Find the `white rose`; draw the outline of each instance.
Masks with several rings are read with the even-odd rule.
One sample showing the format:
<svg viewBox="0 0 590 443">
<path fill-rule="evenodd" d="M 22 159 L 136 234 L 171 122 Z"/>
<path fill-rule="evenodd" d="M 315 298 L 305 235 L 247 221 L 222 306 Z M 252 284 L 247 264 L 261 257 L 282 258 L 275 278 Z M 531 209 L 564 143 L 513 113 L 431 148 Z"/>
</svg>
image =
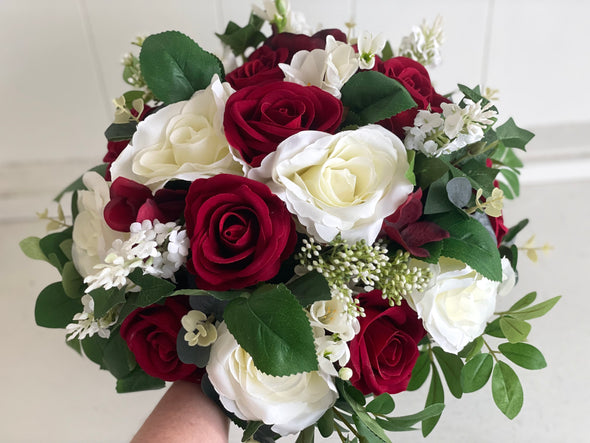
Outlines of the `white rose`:
<svg viewBox="0 0 590 443">
<path fill-rule="evenodd" d="M 409 166 L 404 145 L 394 134 L 377 125 L 368 125 L 352 131 L 345 131 L 332 135 L 317 131 L 302 131 L 284 140 L 274 152 L 265 157 L 260 166 L 249 171 L 247 177 L 266 183 L 274 193 L 285 202 L 289 211 L 297 216 L 300 223 L 307 228 L 308 233 L 320 241 L 329 242 L 339 233 L 345 241 L 354 242 L 364 239 L 368 244 L 372 244 L 380 231 L 383 219 L 395 211 L 413 190 L 413 186 L 406 177 Z"/>
<path fill-rule="evenodd" d="M 221 83 L 218 77 L 214 76 L 209 86 L 203 90 L 196 91 L 190 100 L 178 102 L 167 106 L 148 116 L 144 121 L 140 122 L 130 144 L 126 147 L 111 166 L 111 173 L 113 180 L 120 176 L 142 183 L 154 191 L 164 186 L 167 181 L 174 178 L 190 181 L 200 178 L 206 178 L 222 173 L 243 175 L 241 166 L 233 157 L 223 131 L 223 115 L 226 101 L 233 91 L 229 83 Z"/>
<path fill-rule="evenodd" d="M 414 293 L 407 299 L 423 321 L 424 327 L 443 350 L 455 354 L 459 352 L 470 342 L 482 334 L 495 309 L 497 296 L 507 293 L 514 283 L 514 274 L 507 258 L 502 258 L 503 276 L 503 282 L 492 281 L 484 277 L 469 266 L 457 260 L 442 257 L 437 265 L 429 266 L 434 274 L 427 289 L 423 292 Z"/>
<path fill-rule="evenodd" d="M 72 250 L 72 259 L 75 267 L 83 278 L 96 272 L 93 268 L 95 265 L 103 263 L 107 252 L 111 247 L 114 240 L 127 238 L 128 234 L 112 230 L 107 224 L 103 215 L 105 205 L 110 201 L 109 186 L 102 176 L 95 172 L 87 172 L 83 177 L 84 184 L 88 190 L 78 191 L 78 208 L 79 212 L 74 221 L 72 237 L 73 241 Z"/>
<path fill-rule="evenodd" d="M 297 433 L 316 422 L 334 403 L 337 398 L 337 391 L 332 380 L 316 371 L 303 373 L 282 377 L 275 377 L 264 374 L 256 368 L 249 354 L 241 348 L 228 330 L 226 324 L 222 323 L 218 330 L 218 338 L 212 346 L 207 371 L 209 378 L 225 408 L 243 420 L 258 420 L 273 426 L 272 430 L 282 435 Z"/>
</svg>

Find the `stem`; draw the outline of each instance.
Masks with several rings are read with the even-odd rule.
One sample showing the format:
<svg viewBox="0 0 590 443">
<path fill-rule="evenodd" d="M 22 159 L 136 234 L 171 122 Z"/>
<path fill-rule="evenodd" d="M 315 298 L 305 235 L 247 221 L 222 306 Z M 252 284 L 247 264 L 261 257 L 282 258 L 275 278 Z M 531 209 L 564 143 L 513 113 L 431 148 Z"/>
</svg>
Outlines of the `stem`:
<svg viewBox="0 0 590 443">
<path fill-rule="evenodd" d="M 359 434 L 351 425 L 341 413 L 335 408 L 333 408 L 334 413 L 343 423 L 356 437 L 360 439 L 360 435 Z"/>
<path fill-rule="evenodd" d="M 475 154 L 471 153 L 468 151 L 461 157 L 453 162 L 452 163 L 453 167 L 465 160 L 482 154 L 494 148 L 499 144 L 499 140 L 496 140 L 488 145 L 481 151 Z"/>
<path fill-rule="evenodd" d="M 484 340 L 482 336 L 482 338 L 483 342 L 496 362 L 498 362 L 499 361 L 495 354 L 497 353 L 497 351 L 493 351 L 485 339 Z"/>
</svg>

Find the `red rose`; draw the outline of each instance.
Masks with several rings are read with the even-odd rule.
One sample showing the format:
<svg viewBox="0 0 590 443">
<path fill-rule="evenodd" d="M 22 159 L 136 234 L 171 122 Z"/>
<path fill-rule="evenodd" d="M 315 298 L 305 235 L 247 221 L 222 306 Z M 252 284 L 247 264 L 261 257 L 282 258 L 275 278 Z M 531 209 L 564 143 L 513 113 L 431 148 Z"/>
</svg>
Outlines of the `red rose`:
<svg viewBox="0 0 590 443">
<path fill-rule="evenodd" d="M 315 49 L 325 49 L 327 35 L 330 35 L 334 37 L 336 41 L 347 43 L 346 35 L 338 29 L 324 29 L 310 36 L 285 32 L 283 33 L 275 34 L 265 41 L 264 45 L 269 47 L 274 50 L 281 48 L 286 48 L 289 53 L 286 63 L 290 63 L 293 56 L 296 52 L 303 50 L 311 51 Z"/>
<path fill-rule="evenodd" d="M 294 248 L 297 239 L 293 219 L 283 203 L 266 185 L 240 176 L 225 174 L 220 174 L 211 178 L 195 180 L 190 186 L 186 200 L 185 218 L 192 256 L 187 263 L 188 270 L 194 274 L 197 287 L 201 289 L 216 290 L 240 289 L 270 279 L 278 273 L 282 261 L 289 257 Z"/>
<path fill-rule="evenodd" d="M 376 63 L 374 69 L 384 74 L 388 77 L 399 81 L 406 89 L 417 104 L 417 107 L 407 110 L 388 119 L 378 122 L 378 123 L 398 136 L 403 138 L 405 134 L 404 127 L 414 125 L 414 120 L 419 110 L 424 110 L 429 109 L 433 112 L 441 113 L 442 111 L 439 104 L 450 101 L 437 93 L 433 87 L 428 73 L 425 67 L 414 60 L 404 57 L 394 57 L 384 62 L 379 59 Z"/>
<path fill-rule="evenodd" d="M 248 61 L 241 66 L 226 75 L 225 80 L 230 83 L 233 88 L 238 90 L 248 86 L 259 86 L 265 83 L 275 81 L 280 81 L 284 79 L 284 74 L 277 64 L 286 62 L 289 55 L 287 48 L 279 48 L 275 51 L 266 46 L 262 46 L 250 56 Z"/>
<path fill-rule="evenodd" d="M 382 298 L 382 292 L 378 290 L 359 295 L 360 304 L 365 310 L 366 317 L 359 317 L 360 331 L 349 344 L 351 357 L 347 366 L 354 372 L 350 382 L 365 395 L 372 393 L 378 395 L 385 392 L 393 394 L 406 390 L 411 374 L 419 353 L 417 345 L 426 333 L 415 311 L 410 308 L 404 300 L 400 306 L 390 307 L 388 301 Z"/>
<path fill-rule="evenodd" d="M 146 308 L 138 308 L 126 317 L 120 328 L 120 334 L 134 355 L 139 366 L 148 374 L 166 381 L 184 380 L 199 383 L 205 370 L 194 365 L 182 363 L 179 359 L 176 349 L 177 336 L 181 328 L 181 319 L 190 309 L 186 297 L 171 297 L 166 299 L 165 305 L 153 305 Z"/>
<path fill-rule="evenodd" d="M 123 232 L 129 232 L 129 227 L 133 222 L 151 221 L 157 220 L 164 223 L 178 219 L 182 214 L 184 207 L 184 198 L 187 192 L 183 190 L 159 189 L 153 197 L 151 190 L 146 186 L 123 177 L 118 177 L 112 184 L 110 188 L 110 200 L 105 207 L 104 212 L 105 221 L 111 229 Z"/>
<path fill-rule="evenodd" d="M 337 129 L 341 122 L 343 106 L 341 102 L 330 94 L 314 86 L 303 86 L 293 83 L 280 81 L 244 88 L 231 95 L 226 104 L 223 124 L 226 136 L 230 145 L 236 149 L 247 163 L 254 167 L 258 167 L 264 157 L 275 150 L 278 144 L 290 136 L 304 130 L 315 130 L 332 133 Z"/>
</svg>

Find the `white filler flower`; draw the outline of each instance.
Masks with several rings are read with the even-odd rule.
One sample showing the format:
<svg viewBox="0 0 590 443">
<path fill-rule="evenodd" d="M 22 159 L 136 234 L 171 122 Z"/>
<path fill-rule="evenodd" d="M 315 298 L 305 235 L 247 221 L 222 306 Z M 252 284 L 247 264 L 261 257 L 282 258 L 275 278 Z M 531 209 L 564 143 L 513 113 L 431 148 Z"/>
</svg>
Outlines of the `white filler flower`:
<svg viewBox="0 0 590 443">
<path fill-rule="evenodd" d="M 297 216 L 300 223 L 307 228 L 308 233 L 321 242 L 329 242 L 340 233 L 344 240 L 353 243 L 364 239 L 368 244 L 372 244 L 380 231 L 383 219 L 395 211 L 413 190 L 413 186 L 406 176 L 409 166 L 404 145 L 394 134 L 377 125 L 368 125 L 352 131 L 343 131 L 333 135 L 317 131 L 303 131 L 284 140 L 274 152 L 265 157 L 260 166 L 249 171 L 247 177 L 263 182 L 286 203 L 288 210 Z"/>
<path fill-rule="evenodd" d="M 282 435 L 297 433 L 316 422 L 334 403 L 339 395 L 332 380 L 316 371 L 306 372 L 284 377 L 275 377 L 264 374 L 256 368 L 251 357 L 236 341 L 223 322 L 218 329 L 218 338 L 212 346 L 207 371 L 209 378 L 225 408 L 243 420 L 261 421 L 272 426 L 272 430 Z"/>
</svg>

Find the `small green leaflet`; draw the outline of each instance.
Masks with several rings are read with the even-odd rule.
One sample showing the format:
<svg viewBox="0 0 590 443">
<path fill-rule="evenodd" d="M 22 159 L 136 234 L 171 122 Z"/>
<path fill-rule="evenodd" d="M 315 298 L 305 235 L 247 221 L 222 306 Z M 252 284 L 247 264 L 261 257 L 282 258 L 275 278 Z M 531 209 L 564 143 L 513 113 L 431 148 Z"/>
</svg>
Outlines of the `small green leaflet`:
<svg viewBox="0 0 590 443">
<path fill-rule="evenodd" d="M 492 373 L 493 365 L 493 357 L 487 353 L 482 353 L 475 356 L 465 364 L 461 372 L 461 384 L 465 393 L 468 393 L 476 391 L 482 388 L 488 381 Z"/>
<path fill-rule="evenodd" d="M 460 381 L 461 372 L 463 367 L 463 361 L 457 355 L 448 353 L 444 351 L 439 347 L 434 347 L 433 351 L 436 358 L 442 371 L 450 391 L 453 396 L 461 399 L 463 392 Z"/>
<path fill-rule="evenodd" d="M 516 343 L 520 342 L 525 341 L 529 334 L 531 329 L 531 325 L 527 322 L 510 316 L 502 316 L 499 320 L 499 325 L 504 336 L 508 339 L 510 343 Z"/>
<path fill-rule="evenodd" d="M 425 408 L 426 408 L 435 404 L 444 404 L 444 392 L 440 377 L 435 365 L 432 363 L 432 378 L 426 401 Z M 430 434 L 440 419 L 440 414 L 438 414 L 422 421 L 422 435 L 425 437 Z"/>
<path fill-rule="evenodd" d="M 498 348 L 503 355 L 514 363 L 526 369 L 535 370 L 545 368 L 547 364 L 543 355 L 537 348 L 527 343 L 503 343 L 498 346 Z"/>
<path fill-rule="evenodd" d="M 492 380 L 492 392 L 493 398 L 497 406 L 509 419 L 515 418 L 521 410 L 523 403 L 523 390 L 517 375 L 505 362 L 498 361 L 493 369 Z"/>
</svg>

